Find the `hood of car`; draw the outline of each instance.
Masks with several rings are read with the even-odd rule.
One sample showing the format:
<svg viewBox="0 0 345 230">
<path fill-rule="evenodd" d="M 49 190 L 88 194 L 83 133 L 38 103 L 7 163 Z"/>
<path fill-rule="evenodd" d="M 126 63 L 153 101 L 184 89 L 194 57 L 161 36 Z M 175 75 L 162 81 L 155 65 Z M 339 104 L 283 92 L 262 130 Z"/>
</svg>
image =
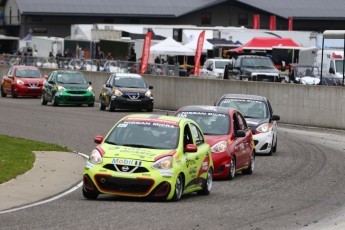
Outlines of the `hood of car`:
<svg viewBox="0 0 345 230">
<path fill-rule="evenodd" d="M 300 80 L 302 84 L 311 85 L 315 85 L 319 84 L 320 80 L 319 78 L 312 77 L 306 76 L 304 78 L 303 76 Z"/>
<path fill-rule="evenodd" d="M 87 84 L 58 84 L 60 85 L 67 89 L 86 89 L 91 85 Z"/>
<path fill-rule="evenodd" d="M 247 118 L 246 116 L 246 120 L 247 124 L 251 129 L 253 131 L 259 126 L 262 124 L 270 122 L 269 121 L 269 119 L 267 118 L 261 119 L 260 117 L 259 119 L 255 118 Z"/>
<path fill-rule="evenodd" d="M 228 135 L 205 135 L 206 142 L 212 147 L 214 145 L 220 142 L 221 141 L 226 141 L 230 138 L 229 137 Z"/>
<path fill-rule="evenodd" d="M 268 74 L 277 75 L 279 74 L 279 70 L 275 69 L 277 68 L 261 67 L 243 67 L 242 70 L 247 72 L 254 73 L 264 73 Z"/>
<path fill-rule="evenodd" d="M 118 87 L 117 90 L 118 88 L 121 92 L 125 93 L 128 92 L 132 92 L 145 93 L 149 90 L 145 88 L 132 88 Z"/>
<path fill-rule="evenodd" d="M 32 84 L 36 83 L 40 83 L 42 84 L 44 82 L 45 78 L 16 78 L 16 80 L 20 80 L 24 82 L 25 83 L 31 84 L 32 82 Z"/>
<path fill-rule="evenodd" d="M 117 146 L 111 145 L 104 143 L 101 147 L 104 151 L 105 154 L 102 156 L 105 158 L 113 158 L 124 159 L 133 160 L 146 161 L 153 162 L 158 159 L 164 156 L 168 155 L 172 155 L 176 152 L 175 150 L 163 149 L 156 149 L 142 148 L 126 146 Z"/>
</svg>

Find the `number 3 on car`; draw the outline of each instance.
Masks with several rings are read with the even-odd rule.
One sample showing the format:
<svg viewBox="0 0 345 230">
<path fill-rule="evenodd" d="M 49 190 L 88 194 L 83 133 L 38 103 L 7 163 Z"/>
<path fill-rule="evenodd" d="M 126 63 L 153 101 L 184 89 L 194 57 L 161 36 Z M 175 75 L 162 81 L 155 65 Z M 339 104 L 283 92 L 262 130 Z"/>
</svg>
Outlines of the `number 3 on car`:
<svg viewBox="0 0 345 230">
<path fill-rule="evenodd" d="M 123 117 L 110 131 L 105 138 L 97 136 L 94 141 L 99 144 L 91 153 L 84 170 L 82 191 L 85 198 L 90 199 L 95 199 L 101 194 L 112 194 L 121 196 L 144 197 L 177 201 L 186 193 L 196 192 L 202 195 L 207 195 L 211 192 L 213 177 L 213 164 L 210 147 L 206 142 L 203 133 L 197 123 L 190 119 L 156 115 L 134 115 Z"/>
</svg>

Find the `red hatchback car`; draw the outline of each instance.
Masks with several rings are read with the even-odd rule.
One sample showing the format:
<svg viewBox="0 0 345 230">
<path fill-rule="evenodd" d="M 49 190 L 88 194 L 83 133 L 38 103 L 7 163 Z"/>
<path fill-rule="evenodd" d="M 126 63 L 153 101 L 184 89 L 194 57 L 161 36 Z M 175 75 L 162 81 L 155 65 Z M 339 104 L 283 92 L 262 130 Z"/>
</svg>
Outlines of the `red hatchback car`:
<svg viewBox="0 0 345 230">
<path fill-rule="evenodd" d="M 25 96 L 38 97 L 42 95 L 43 81 L 44 83 L 45 79 L 41 72 L 37 67 L 31 66 L 12 66 L 7 72 L 3 78 L 1 82 L 1 96 L 6 97 L 8 93 L 15 98 L 18 96 Z"/>
<path fill-rule="evenodd" d="M 240 171 L 244 174 L 252 174 L 254 170 L 255 160 L 255 151 L 252 133 L 243 116 L 237 109 L 211 106 L 199 106 L 193 105 L 183 107 L 176 112 L 174 116 L 188 118 L 197 122 L 204 132 L 207 143 L 211 146 L 212 156 L 214 164 L 214 178 L 233 180 L 235 173 Z"/>
</svg>

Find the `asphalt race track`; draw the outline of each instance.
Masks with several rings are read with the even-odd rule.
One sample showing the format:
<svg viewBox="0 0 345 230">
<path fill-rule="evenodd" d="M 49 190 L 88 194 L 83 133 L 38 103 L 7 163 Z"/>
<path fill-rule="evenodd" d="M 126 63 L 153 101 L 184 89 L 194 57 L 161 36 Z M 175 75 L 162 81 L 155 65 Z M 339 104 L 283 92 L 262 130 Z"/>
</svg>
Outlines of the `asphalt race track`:
<svg viewBox="0 0 345 230">
<path fill-rule="evenodd" d="M 112 196 L 100 196 L 97 201 L 88 201 L 82 196 L 81 189 L 52 202 L 18 211 L 0 215 L 0 229 L 253 229 L 257 230 L 276 229 L 304 229 L 312 227 L 331 219 L 344 213 L 345 197 L 345 131 L 297 127 L 279 124 L 278 151 L 272 156 L 257 156 L 255 172 L 251 175 L 237 174 L 233 181 L 215 181 L 210 196 L 200 196 L 193 194 L 184 197 L 178 202 L 156 202 Z M 63 106 L 59 107 L 41 106 L 39 98 L 0 98 L 0 133 L 67 146 L 76 151 L 88 154 L 96 145 L 92 139 L 97 135 L 105 135 L 118 119 L 131 112 L 127 111 L 116 112 L 102 111 L 97 108 Z M 167 114 L 163 111 L 154 111 L 154 113 Z"/>
</svg>

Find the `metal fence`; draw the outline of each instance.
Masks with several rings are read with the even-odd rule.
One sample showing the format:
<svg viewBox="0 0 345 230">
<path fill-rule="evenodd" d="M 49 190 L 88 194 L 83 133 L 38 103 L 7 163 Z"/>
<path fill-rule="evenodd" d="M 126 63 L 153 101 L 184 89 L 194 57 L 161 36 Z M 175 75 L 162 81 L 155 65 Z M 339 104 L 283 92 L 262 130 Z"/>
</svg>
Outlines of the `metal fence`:
<svg viewBox="0 0 345 230">
<path fill-rule="evenodd" d="M 88 71 L 100 71 L 112 73 L 140 73 L 140 62 L 134 62 L 118 60 L 109 60 L 87 59 L 64 58 L 62 57 L 41 57 L 10 55 L 0 55 L 0 64 L 13 66 L 14 65 L 19 65 L 36 66 L 40 68 L 61 69 L 79 70 Z M 179 76 L 181 72 L 178 64 L 174 65 L 170 65 L 165 63 L 166 64 L 148 64 L 147 70 L 144 74 L 158 75 L 171 76 Z"/>
</svg>

